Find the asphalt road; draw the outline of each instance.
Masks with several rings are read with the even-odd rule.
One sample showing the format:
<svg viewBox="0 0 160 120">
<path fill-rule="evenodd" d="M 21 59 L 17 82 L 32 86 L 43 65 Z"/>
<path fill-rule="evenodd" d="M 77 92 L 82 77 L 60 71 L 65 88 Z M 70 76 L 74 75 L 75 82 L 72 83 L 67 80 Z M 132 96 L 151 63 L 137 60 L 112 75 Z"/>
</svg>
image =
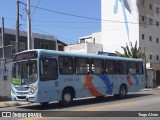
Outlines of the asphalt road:
<svg viewBox="0 0 160 120">
<path fill-rule="evenodd" d="M 14 113 L 16 114 L 11 113 L 15 116 L 18 115 L 22 116 L 21 117 L 15 118 L 0 118 L 3 120 L 11 120 L 15 119 L 24 120 L 46 120 L 44 119 L 51 120 L 55 119 L 64 120 L 62 119 L 69 120 L 75 120 L 75 119 L 79 120 L 83 119 L 88 120 L 120 120 L 118 119 L 127 120 L 160 120 L 160 89 L 156 90 L 144 91 L 130 94 L 129 93 L 125 99 L 119 99 L 115 98 L 112 96 L 97 99 L 93 98 L 78 100 L 74 101 L 73 105 L 68 107 L 64 107 L 62 106 L 57 102 L 51 103 L 47 106 L 45 107 L 38 104 L 33 104 L 24 106 L 14 107 L 5 108 L 1 108 L 0 111 L 18 111 Z M 37 117 L 35 118 L 31 117 L 31 118 L 24 117 L 29 115 L 32 116 L 30 115 L 44 116 L 41 118 Z M 33 113 L 37 113 L 38 114 L 33 114 Z M 147 116 L 150 115 L 150 117 Z M 27 111 L 28 113 L 25 112 Z M 143 117 L 146 116 L 148 117 Z"/>
</svg>

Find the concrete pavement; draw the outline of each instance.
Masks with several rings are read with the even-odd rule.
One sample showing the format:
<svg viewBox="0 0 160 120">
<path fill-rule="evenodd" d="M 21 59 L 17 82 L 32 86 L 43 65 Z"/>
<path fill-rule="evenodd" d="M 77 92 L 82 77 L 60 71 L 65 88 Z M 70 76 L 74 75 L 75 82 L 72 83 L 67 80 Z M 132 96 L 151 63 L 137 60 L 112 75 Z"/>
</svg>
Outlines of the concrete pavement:
<svg viewBox="0 0 160 120">
<path fill-rule="evenodd" d="M 19 106 L 30 104 L 32 104 L 28 102 L 24 102 L 14 101 L 0 101 L 0 108 L 8 107 Z"/>
</svg>

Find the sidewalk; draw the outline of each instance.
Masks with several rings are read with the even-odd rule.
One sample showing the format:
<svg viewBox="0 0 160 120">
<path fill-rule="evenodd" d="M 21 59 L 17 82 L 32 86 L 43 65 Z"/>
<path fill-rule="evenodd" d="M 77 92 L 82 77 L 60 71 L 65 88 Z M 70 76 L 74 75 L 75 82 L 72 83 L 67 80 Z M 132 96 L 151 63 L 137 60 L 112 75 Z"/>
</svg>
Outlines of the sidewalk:
<svg viewBox="0 0 160 120">
<path fill-rule="evenodd" d="M 8 107 L 19 106 L 30 104 L 29 102 L 25 102 L 13 101 L 0 101 L 0 108 Z"/>
<path fill-rule="evenodd" d="M 155 88 L 145 88 L 141 91 L 145 91 L 156 90 L 160 89 L 160 86 L 159 86 Z"/>
</svg>

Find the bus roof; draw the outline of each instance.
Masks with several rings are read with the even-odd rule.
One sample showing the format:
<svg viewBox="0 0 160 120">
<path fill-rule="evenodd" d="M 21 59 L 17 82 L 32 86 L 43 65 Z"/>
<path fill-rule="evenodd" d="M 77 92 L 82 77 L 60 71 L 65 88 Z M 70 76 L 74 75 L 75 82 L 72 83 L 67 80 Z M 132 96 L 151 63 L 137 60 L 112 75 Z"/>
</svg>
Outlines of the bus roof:
<svg viewBox="0 0 160 120">
<path fill-rule="evenodd" d="M 52 50 L 38 49 L 30 49 L 32 50 L 28 50 L 17 53 L 17 54 L 25 52 L 33 51 L 37 51 L 38 53 L 44 55 L 42 54 L 49 55 L 59 55 L 63 56 L 78 57 L 85 57 L 89 58 L 102 59 L 107 59 L 118 60 L 133 61 L 138 62 L 142 62 L 143 60 L 144 59 L 129 58 L 115 56 L 111 56 L 99 55 L 89 54 L 75 53 L 71 52 L 59 51 Z"/>
</svg>

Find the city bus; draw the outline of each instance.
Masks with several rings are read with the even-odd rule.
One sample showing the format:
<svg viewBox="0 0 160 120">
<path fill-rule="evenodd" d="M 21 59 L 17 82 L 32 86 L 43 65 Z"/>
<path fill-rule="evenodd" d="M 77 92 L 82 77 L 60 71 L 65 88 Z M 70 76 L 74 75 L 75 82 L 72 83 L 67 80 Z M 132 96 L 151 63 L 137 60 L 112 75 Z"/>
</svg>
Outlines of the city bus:
<svg viewBox="0 0 160 120">
<path fill-rule="evenodd" d="M 145 87 L 145 72 L 142 58 L 141 59 L 125 58 L 113 56 L 97 55 L 75 53 L 59 51 L 39 49 L 35 50 L 28 50 L 18 53 L 14 56 L 12 70 L 11 97 L 13 101 L 24 101 L 38 103 L 46 105 L 50 102 L 54 101 L 58 101 L 64 105 L 70 105 L 74 99 L 80 98 L 93 97 L 104 97 L 108 95 L 114 95 L 123 98 L 125 97 L 127 93 L 133 92 L 137 92 L 141 90 Z"/>
</svg>

